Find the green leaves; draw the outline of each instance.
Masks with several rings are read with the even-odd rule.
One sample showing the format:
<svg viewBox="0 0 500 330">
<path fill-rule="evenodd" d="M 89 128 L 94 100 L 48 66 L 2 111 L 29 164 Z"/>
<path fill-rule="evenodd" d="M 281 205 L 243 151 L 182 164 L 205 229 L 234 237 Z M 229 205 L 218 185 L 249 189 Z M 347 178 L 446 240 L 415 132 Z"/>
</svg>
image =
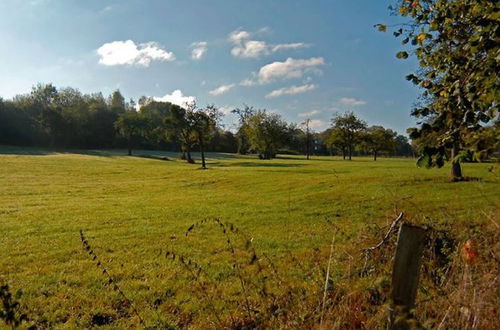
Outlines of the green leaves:
<svg viewBox="0 0 500 330">
<path fill-rule="evenodd" d="M 412 129 L 410 137 L 425 147 L 433 148 L 432 153 L 426 152 L 416 163 L 420 166 L 443 166 L 452 145 L 457 152 L 470 150 L 476 148 L 471 139 L 473 132 L 498 117 L 498 91 L 500 87 L 498 76 L 498 56 L 500 48 L 496 40 L 498 32 L 498 5 L 495 1 L 483 0 L 427 0 L 425 1 L 401 1 L 398 8 L 392 8 L 393 14 L 405 17 L 404 30 L 395 30 L 394 35 L 402 38 L 402 45 L 411 44 L 411 50 L 397 52 L 396 57 L 400 59 L 407 59 L 410 52 L 419 61 L 420 69 L 406 76 L 407 80 L 420 87 L 423 91 L 412 114 L 421 120 L 419 129 Z M 489 148 L 486 144 L 479 148 Z"/>
<path fill-rule="evenodd" d="M 424 154 L 418 158 L 416 163 L 418 167 L 424 167 L 428 168 L 432 167 L 431 156 L 427 154 Z"/>
</svg>

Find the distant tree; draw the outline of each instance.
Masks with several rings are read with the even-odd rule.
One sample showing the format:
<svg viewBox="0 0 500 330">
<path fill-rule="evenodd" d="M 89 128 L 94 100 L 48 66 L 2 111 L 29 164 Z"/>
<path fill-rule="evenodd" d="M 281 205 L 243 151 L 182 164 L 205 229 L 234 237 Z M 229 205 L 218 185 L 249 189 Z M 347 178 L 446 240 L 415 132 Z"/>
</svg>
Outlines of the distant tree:
<svg viewBox="0 0 500 330">
<path fill-rule="evenodd" d="M 422 155 L 416 163 L 420 166 L 443 166 L 446 159 L 451 161 L 451 176 L 455 181 L 462 178 L 461 160 L 470 152 L 482 152 L 475 149 L 474 141 L 469 139 L 486 124 L 498 118 L 500 81 L 498 77 L 499 67 L 499 36 L 498 1 L 486 0 L 419 0 L 413 1 L 399 0 L 392 8 L 393 12 L 408 19 L 399 29 L 395 31 L 394 35 L 402 38 L 402 44 L 411 43 L 413 52 L 420 64 L 420 69 L 406 78 L 423 89 L 421 100 L 413 110 L 412 115 L 419 119 L 420 127 L 409 129 L 411 139 L 430 142 L 421 149 Z M 404 59 L 409 57 L 408 51 L 399 51 L 396 57 Z M 387 26 L 379 25 L 379 30 L 385 31 Z M 433 137 L 426 140 L 426 136 Z"/>
<path fill-rule="evenodd" d="M 7 131 L 10 130 L 9 126 L 11 125 L 10 120 L 6 105 L 3 100 L 4 99 L 0 97 L 0 144 L 4 143 L 10 139 L 9 133 L 11 133 Z"/>
<path fill-rule="evenodd" d="M 28 105 L 35 116 L 35 119 L 37 123 L 41 137 L 41 141 L 43 144 L 43 140 L 48 140 L 51 147 L 55 146 L 61 125 L 62 121 L 61 115 L 55 106 L 55 101 L 58 95 L 56 87 L 51 84 L 38 84 L 33 87 L 28 99 L 27 97 Z"/>
<path fill-rule="evenodd" d="M 59 115 L 59 126 L 57 129 L 56 144 L 63 147 L 76 146 L 80 148 L 86 147 L 86 132 L 85 132 L 90 116 L 87 102 L 79 90 L 69 87 L 59 89 L 57 96 L 53 103 Z"/>
<path fill-rule="evenodd" d="M 350 161 L 352 158 L 352 154 L 355 148 L 356 144 L 360 142 L 361 138 L 361 133 L 366 127 L 366 123 L 362 120 L 357 117 L 353 112 L 347 112 L 343 114 L 336 114 L 332 119 L 332 125 L 335 134 L 335 138 L 338 142 L 344 148 L 344 160 L 346 151 Z"/>
<path fill-rule="evenodd" d="M 149 104 L 153 102 L 155 102 L 154 98 L 145 96 L 141 96 L 138 101 L 139 108 L 141 108 L 148 105 Z M 164 102 L 167 103 L 169 102 Z M 161 103 L 163 103 L 162 101 Z"/>
<path fill-rule="evenodd" d="M 85 135 L 86 147 L 93 148 L 109 148 L 114 145 L 116 137 L 116 130 L 114 124 L 118 118 L 118 114 L 110 110 L 101 92 L 84 96 L 86 102 L 88 107 L 88 114 L 89 118 L 84 129 Z"/>
<path fill-rule="evenodd" d="M 210 150 L 217 152 L 234 153 L 238 153 L 238 140 L 236 136 L 231 131 L 227 131 L 221 128 L 217 128 L 214 133 L 212 138 L 209 143 Z"/>
<path fill-rule="evenodd" d="M 205 147 L 208 142 L 213 135 L 217 128 L 217 125 L 220 117 L 220 113 L 218 109 L 213 105 L 208 105 L 202 109 L 196 107 L 196 104 L 189 106 L 187 113 L 186 113 L 188 117 L 191 117 L 190 121 L 192 122 L 193 126 L 193 132 L 196 137 L 198 145 L 200 149 L 202 165 L 202 169 L 206 169 L 205 151 Z"/>
<path fill-rule="evenodd" d="M 303 124 L 299 125 L 291 122 L 288 126 L 288 132 L 286 136 L 286 140 L 284 142 L 282 147 L 284 152 L 290 153 L 301 154 L 307 154 L 307 136 L 306 132 L 301 128 L 305 126 Z M 309 138 L 312 140 L 312 137 Z"/>
<path fill-rule="evenodd" d="M 169 135 L 165 134 L 166 129 L 165 125 L 165 121 L 171 114 L 172 108 L 180 108 L 179 106 L 168 102 L 160 102 L 152 100 L 146 103 L 142 102 L 139 112 L 147 118 L 148 128 L 145 134 L 145 138 L 149 145 L 155 147 L 159 147 L 168 140 L 168 136 Z M 141 100 L 139 102 L 141 105 Z"/>
<path fill-rule="evenodd" d="M 132 154 L 132 150 L 135 145 L 136 141 L 143 133 L 145 129 L 147 124 L 146 119 L 143 115 L 133 110 L 130 110 L 125 112 L 120 115 L 115 123 L 115 126 L 120 135 L 124 137 L 127 141 L 128 155 L 131 156 Z"/>
<path fill-rule="evenodd" d="M 118 114 L 122 114 L 123 113 L 127 110 L 127 106 L 125 100 L 125 99 L 119 90 L 116 90 L 110 95 L 109 100 L 109 106 L 110 110 Z"/>
<path fill-rule="evenodd" d="M 341 153 L 344 160 L 346 159 L 348 152 L 348 143 L 343 132 L 340 128 L 336 127 L 332 127 L 327 130 L 327 134 L 325 138 L 325 143 L 330 151 L 331 154 L 337 153 Z"/>
<path fill-rule="evenodd" d="M 395 154 L 398 156 L 403 156 L 408 157 L 413 155 L 413 150 L 408 138 L 402 135 L 397 135 L 394 140 L 395 144 Z"/>
<path fill-rule="evenodd" d="M 394 152 L 396 147 L 395 140 L 397 133 L 389 129 L 385 129 L 384 127 L 380 126 L 371 126 L 362 133 L 361 142 L 361 148 L 373 154 L 374 161 L 376 161 L 378 156 L 380 152 Z"/>
<path fill-rule="evenodd" d="M 179 107 L 175 107 L 171 108 L 170 115 L 164 119 L 166 132 L 168 138 L 178 141 L 181 145 L 181 159 L 185 159 L 189 163 L 195 163 L 191 156 L 191 151 L 193 146 L 197 141 L 197 137 L 194 132 L 194 116 L 191 115 L 196 108 L 196 104 L 193 103 L 186 106 L 187 109 Z"/>
<path fill-rule="evenodd" d="M 250 145 L 245 132 L 247 129 L 248 121 L 256 112 L 255 108 L 244 105 L 243 109 L 237 108 L 231 111 L 231 112 L 239 117 L 239 124 L 238 131 L 236 135 L 238 142 L 238 148 L 237 152 L 240 154 L 244 154 L 248 153 Z"/>
<path fill-rule="evenodd" d="M 310 151 L 311 145 L 311 139 L 310 124 L 310 120 L 308 117 L 305 122 L 301 123 L 305 126 L 305 131 L 306 139 L 305 144 L 306 142 L 306 159 L 308 160 L 310 159 L 310 155 L 311 149 Z"/>
<path fill-rule="evenodd" d="M 274 113 L 272 114 L 268 113 L 264 110 L 258 110 L 248 118 L 245 128 L 245 134 L 249 142 L 250 150 L 256 151 L 261 159 L 270 159 L 275 158 L 279 148 L 282 146 L 288 135 L 288 125 L 279 114 Z"/>
</svg>

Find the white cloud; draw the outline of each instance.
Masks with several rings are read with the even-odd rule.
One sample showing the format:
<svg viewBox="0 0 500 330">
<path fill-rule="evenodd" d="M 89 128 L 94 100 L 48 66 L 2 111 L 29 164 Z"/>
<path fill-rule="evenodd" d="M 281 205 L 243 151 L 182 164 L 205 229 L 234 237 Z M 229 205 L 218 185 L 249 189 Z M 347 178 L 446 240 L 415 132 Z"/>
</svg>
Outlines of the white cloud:
<svg viewBox="0 0 500 330">
<path fill-rule="evenodd" d="M 366 102 L 365 101 L 353 98 L 341 98 L 340 101 L 341 104 L 349 106 L 361 106 L 366 104 Z"/>
<path fill-rule="evenodd" d="M 234 57 L 250 58 L 257 58 L 263 55 L 268 55 L 275 52 L 283 50 L 292 49 L 296 49 L 300 48 L 309 47 L 303 43 L 268 45 L 265 41 L 248 40 L 250 41 L 243 42 L 232 48 L 231 53 Z"/>
<path fill-rule="evenodd" d="M 231 49 L 231 54 L 236 57 L 251 58 L 257 58 L 262 55 L 269 54 L 269 50 L 267 44 L 263 41 L 259 41 L 251 40 L 240 44 Z"/>
<path fill-rule="evenodd" d="M 184 96 L 181 90 L 176 90 L 169 94 L 168 94 L 162 97 L 153 97 L 154 100 L 160 102 L 168 102 L 184 107 L 188 104 L 190 104 L 194 102 L 196 102 L 196 98 L 193 96 Z"/>
<path fill-rule="evenodd" d="M 223 113 L 224 115 L 228 115 L 232 113 L 230 112 L 236 108 L 237 107 L 229 106 L 223 106 L 219 108 L 219 111 Z"/>
<path fill-rule="evenodd" d="M 304 43 L 294 43 L 278 44 L 274 45 L 268 44 L 265 41 L 251 40 L 253 33 L 239 29 L 229 33 L 228 41 L 235 45 L 231 50 L 231 54 L 236 57 L 249 58 L 257 58 L 263 55 L 268 55 L 275 52 L 283 50 L 296 49 L 307 47 L 310 46 Z M 268 28 L 262 28 L 256 34 L 260 34 L 268 32 Z"/>
<path fill-rule="evenodd" d="M 292 86 L 275 90 L 270 93 L 266 95 L 266 98 L 270 98 L 277 97 L 284 95 L 293 95 L 307 92 L 313 90 L 317 88 L 317 86 L 312 84 L 307 85 L 297 86 Z"/>
<path fill-rule="evenodd" d="M 253 86 L 257 84 L 256 81 L 249 78 L 243 80 L 239 83 L 241 86 L 250 87 L 248 86 Z"/>
<path fill-rule="evenodd" d="M 251 36 L 252 35 L 248 32 L 240 29 L 237 29 L 229 34 L 228 40 L 232 43 L 239 43 L 250 38 Z"/>
<path fill-rule="evenodd" d="M 315 129 L 323 129 L 327 127 L 328 123 L 329 122 L 321 120 L 315 119 L 311 120 L 310 119 L 309 126 L 310 128 Z"/>
<path fill-rule="evenodd" d="M 100 56 L 99 63 L 107 66 L 124 65 L 136 65 L 146 67 L 148 67 L 152 61 L 174 61 L 175 57 L 173 53 L 165 50 L 158 43 L 152 42 L 137 44 L 130 40 L 125 41 L 116 41 L 103 44 L 97 51 L 98 55 Z"/>
<path fill-rule="evenodd" d="M 229 91 L 235 87 L 235 84 L 230 84 L 226 85 L 222 85 L 211 91 L 209 91 L 209 94 L 216 96 L 221 95 Z"/>
<path fill-rule="evenodd" d="M 306 117 L 311 117 L 319 114 L 322 112 L 319 110 L 312 110 L 312 111 L 301 113 L 298 114 L 298 116 L 303 118 Z"/>
<path fill-rule="evenodd" d="M 304 73 L 311 72 L 319 73 L 321 72 L 317 67 L 324 65 L 324 59 L 321 57 L 313 57 L 309 59 L 299 59 L 287 58 L 287 60 L 283 62 L 274 62 L 261 67 L 257 75 L 260 83 L 263 84 L 271 82 L 277 79 L 284 79 L 301 78 Z"/>
<path fill-rule="evenodd" d="M 288 43 L 286 44 L 278 44 L 273 46 L 272 48 L 272 52 L 291 49 L 297 49 L 309 47 L 310 46 L 304 43 Z"/>
<path fill-rule="evenodd" d="M 207 42 L 196 42 L 191 45 L 193 48 L 191 52 L 191 58 L 194 60 L 201 60 L 207 52 L 208 50 L 208 46 Z"/>
</svg>

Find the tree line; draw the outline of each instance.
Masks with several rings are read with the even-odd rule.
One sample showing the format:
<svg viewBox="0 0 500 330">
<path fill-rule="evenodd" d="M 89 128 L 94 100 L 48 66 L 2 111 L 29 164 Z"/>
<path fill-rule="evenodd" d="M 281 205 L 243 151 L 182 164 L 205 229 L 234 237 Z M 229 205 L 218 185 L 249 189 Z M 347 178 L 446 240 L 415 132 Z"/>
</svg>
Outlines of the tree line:
<svg viewBox="0 0 500 330">
<path fill-rule="evenodd" d="M 483 160 L 500 154 L 499 81 L 498 76 L 500 56 L 498 2 L 489 0 L 396 0 L 389 10 L 405 19 L 404 23 L 394 25 L 394 36 L 400 38 L 404 48 L 395 55 L 403 60 L 412 55 L 419 61 L 420 68 L 405 78 L 423 90 L 411 113 L 417 120 L 417 127 L 408 129 L 411 145 L 406 137 L 380 126 L 369 126 L 352 112 L 334 115 L 331 127 L 320 133 L 310 132 L 308 119 L 305 127 L 284 121 L 281 115 L 246 106 L 232 111 L 239 117 L 239 126 L 235 133 L 220 126 L 220 111 L 212 105 L 200 109 L 195 103 L 181 107 L 144 97 L 137 104 L 133 101 L 126 102 L 118 90 L 106 98 L 100 93 L 84 95 L 74 88 L 56 89 L 52 84 L 35 86 L 29 94 L 15 96 L 12 100 L 0 100 L 0 144 L 72 148 L 104 148 L 127 147 L 130 155 L 133 148 L 144 148 L 180 151 L 183 158 L 192 163 L 191 152 L 195 147 L 201 151 L 204 164 L 204 150 L 223 152 L 256 153 L 263 159 L 275 158 L 277 153 L 318 154 L 337 154 L 349 159 L 354 155 L 372 154 L 375 161 L 380 154 L 403 156 L 419 155 L 417 166 L 442 167 L 446 161 L 452 162 L 451 175 L 454 180 L 463 180 L 460 161 Z M 387 31 L 387 25 L 377 24 L 379 31 Z"/>
<path fill-rule="evenodd" d="M 127 102 L 118 89 L 106 98 L 102 93 L 82 94 L 79 90 L 70 87 L 58 89 L 51 84 L 37 84 L 29 93 L 16 96 L 10 100 L 0 99 L 0 144 L 41 147 L 94 149 L 103 148 L 127 148 L 130 155 L 133 149 L 140 148 L 179 151 L 182 158 L 189 162 L 194 162 L 191 155 L 192 150 L 201 151 L 203 165 L 205 151 L 210 151 L 246 154 L 255 153 L 262 159 L 273 159 L 279 152 L 292 154 L 341 155 L 350 160 L 353 154 L 361 155 L 372 154 L 376 161 L 377 155 L 412 156 L 413 150 L 407 138 L 381 126 L 369 126 L 352 112 L 335 115 L 332 120 L 332 126 L 323 132 L 312 132 L 307 125 L 289 123 L 279 114 L 247 106 L 232 111 L 238 118 L 238 127 L 235 132 L 225 129 L 221 123 L 222 114 L 215 105 L 199 107 L 195 102 L 182 107 L 168 102 L 159 102 L 147 97 L 141 97 L 137 104 L 132 100 Z"/>
</svg>

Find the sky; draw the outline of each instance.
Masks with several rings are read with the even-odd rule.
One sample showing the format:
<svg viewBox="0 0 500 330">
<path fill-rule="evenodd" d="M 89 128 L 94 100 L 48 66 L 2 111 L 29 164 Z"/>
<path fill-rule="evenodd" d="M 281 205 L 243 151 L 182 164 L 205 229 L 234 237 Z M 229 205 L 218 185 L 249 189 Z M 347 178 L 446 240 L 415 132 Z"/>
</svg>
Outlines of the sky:
<svg viewBox="0 0 500 330">
<path fill-rule="evenodd" d="M 7 99 L 17 94 L 27 93 L 36 83 L 52 83 L 58 87 L 74 86 L 84 93 L 101 92 L 106 96 L 118 88 L 127 99 L 144 96 L 179 104 L 195 100 L 201 106 L 214 103 L 225 113 L 244 104 L 279 113 L 288 121 L 300 124 L 309 118 L 314 129 L 318 131 L 327 128 L 333 115 L 338 112 L 353 111 L 370 125 L 382 125 L 403 133 L 416 122 L 409 114 L 419 92 L 403 77 L 417 68 L 414 60 L 399 61 L 394 55 L 403 47 L 391 32 L 381 33 L 373 25 L 397 23 L 397 18 L 390 15 L 388 7 L 393 1 L 387 0 L 128 0 L 0 0 L 0 97 Z M 224 122 L 228 129 L 234 128 L 236 119 L 229 113 Z"/>
</svg>

